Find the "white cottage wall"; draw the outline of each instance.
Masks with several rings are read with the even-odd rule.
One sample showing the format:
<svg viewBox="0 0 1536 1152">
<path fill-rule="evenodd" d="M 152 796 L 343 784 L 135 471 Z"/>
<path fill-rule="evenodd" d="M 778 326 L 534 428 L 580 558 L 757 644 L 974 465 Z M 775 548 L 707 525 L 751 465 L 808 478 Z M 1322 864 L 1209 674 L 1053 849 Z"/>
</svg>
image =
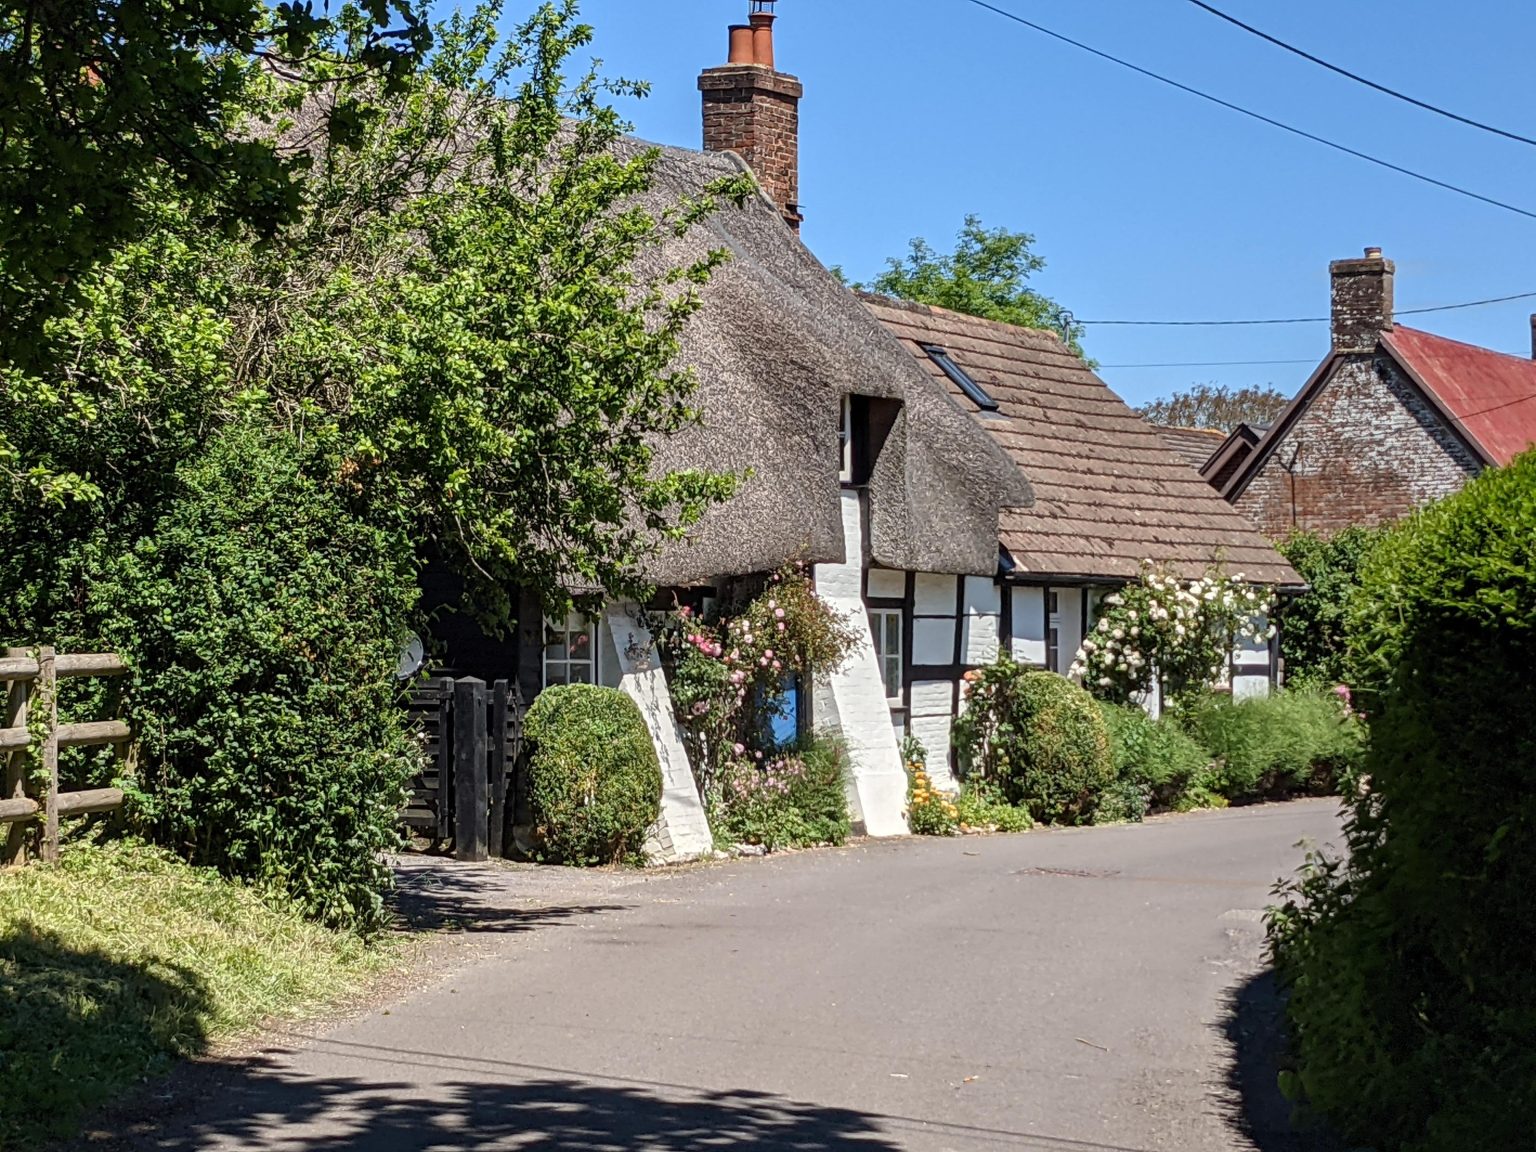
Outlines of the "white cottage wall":
<svg viewBox="0 0 1536 1152">
<path fill-rule="evenodd" d="M 1033 586 L 1019 586 L 1012 590 L 1013 605 L 1012 616 L 1012 656 L 1015 661 L 1043 667 L 1046 662 L 1045 589 Z"/>
</svg>

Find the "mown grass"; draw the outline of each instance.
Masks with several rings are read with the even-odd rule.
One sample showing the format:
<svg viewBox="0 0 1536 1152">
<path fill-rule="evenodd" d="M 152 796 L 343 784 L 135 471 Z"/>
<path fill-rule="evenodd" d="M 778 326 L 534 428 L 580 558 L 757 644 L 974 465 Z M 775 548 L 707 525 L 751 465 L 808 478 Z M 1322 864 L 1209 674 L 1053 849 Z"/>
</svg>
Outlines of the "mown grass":
<svg viewBox="0 0 1536 1152">
<path fill-rule="evenodd" d="M 205 1051 L 211 1042 L 247 1031 L 267 1017 L 299 1015 L 357 991 L 393 958 L 389 947 L 367 946 L 356 935 L 328 930 L 262 901 L 254 891 L 141 845 L 74 846 L 57 866 L 32 866 L 0 873 L 0 1081 L 0 1150 L 23 1149 L 72 1132 L 85 1114 L 134 1085 L 167 1070 L 175 1059 Z"/>
</svg>

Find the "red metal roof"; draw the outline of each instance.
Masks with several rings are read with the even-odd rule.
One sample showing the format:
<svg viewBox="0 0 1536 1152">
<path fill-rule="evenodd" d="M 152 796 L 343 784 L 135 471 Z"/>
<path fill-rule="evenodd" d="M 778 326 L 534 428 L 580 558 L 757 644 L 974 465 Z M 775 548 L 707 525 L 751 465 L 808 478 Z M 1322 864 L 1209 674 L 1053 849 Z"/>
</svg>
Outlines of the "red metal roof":
<svg viewBox="0 0 1536 1152">
<path fill-rule="evenodd" d="M 1505 465 L 1536 442 L 1536 362 L 1399 326 L 1383 335 L 1383 342 L 1494 464 Z"/>
</svg>

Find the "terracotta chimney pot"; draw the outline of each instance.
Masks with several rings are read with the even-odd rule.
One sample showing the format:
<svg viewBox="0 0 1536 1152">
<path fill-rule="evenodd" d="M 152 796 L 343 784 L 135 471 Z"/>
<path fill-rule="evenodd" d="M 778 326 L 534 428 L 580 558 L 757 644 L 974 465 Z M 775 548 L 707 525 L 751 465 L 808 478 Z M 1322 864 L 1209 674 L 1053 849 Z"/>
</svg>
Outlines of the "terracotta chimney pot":
<svg viewBox="0 0 1536 1152">
<path fill-rule="evenodd" d="M 755 48 L 754 44 L 755 32 L 751 25 L 731 25 L 730 32 L 729 65 L 751 64 L 755 62 Z"/>
<path fill-rule="evenodd" d="M 770 12 L 753 12 L 750 17 L 750 26 L 753 38 L 753 56 L 755 63 L 765 66 L 771 69 L 775 67 L 773 25 L 776 17 Z"/>
</svg>

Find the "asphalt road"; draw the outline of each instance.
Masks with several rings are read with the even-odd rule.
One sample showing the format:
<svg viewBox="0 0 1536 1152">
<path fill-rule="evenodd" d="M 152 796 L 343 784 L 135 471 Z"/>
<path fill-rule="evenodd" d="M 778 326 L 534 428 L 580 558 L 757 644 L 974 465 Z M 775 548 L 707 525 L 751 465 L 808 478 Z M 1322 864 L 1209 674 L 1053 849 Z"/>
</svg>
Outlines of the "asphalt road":
<svg viewBox="0 0 1536 1152">
<path fill-rule="evenodd" d="M 428 866 L 409 866 L 404 877 L 413 915 L 461 929 L 473 943 L 453 971 L 316 1037 L 276 1034 L 260 1056 L 171 1089 L 157 1118 L 117 1144 L 131 1149 L 402 1150 L 519 1149 L 727 1149 L 1120 1152 L 1308 1149 L 1273 1090 L 1276 1001 L 1263 969 L 1261 913 L 1274 880 L 1300 863 L 1300 839 L 1338 842 L 1335 804 L 1309 801 L 1111 828 L 1041 832 L 1012 837 L 886 842 L 643 876 Z"/>
</svg>

